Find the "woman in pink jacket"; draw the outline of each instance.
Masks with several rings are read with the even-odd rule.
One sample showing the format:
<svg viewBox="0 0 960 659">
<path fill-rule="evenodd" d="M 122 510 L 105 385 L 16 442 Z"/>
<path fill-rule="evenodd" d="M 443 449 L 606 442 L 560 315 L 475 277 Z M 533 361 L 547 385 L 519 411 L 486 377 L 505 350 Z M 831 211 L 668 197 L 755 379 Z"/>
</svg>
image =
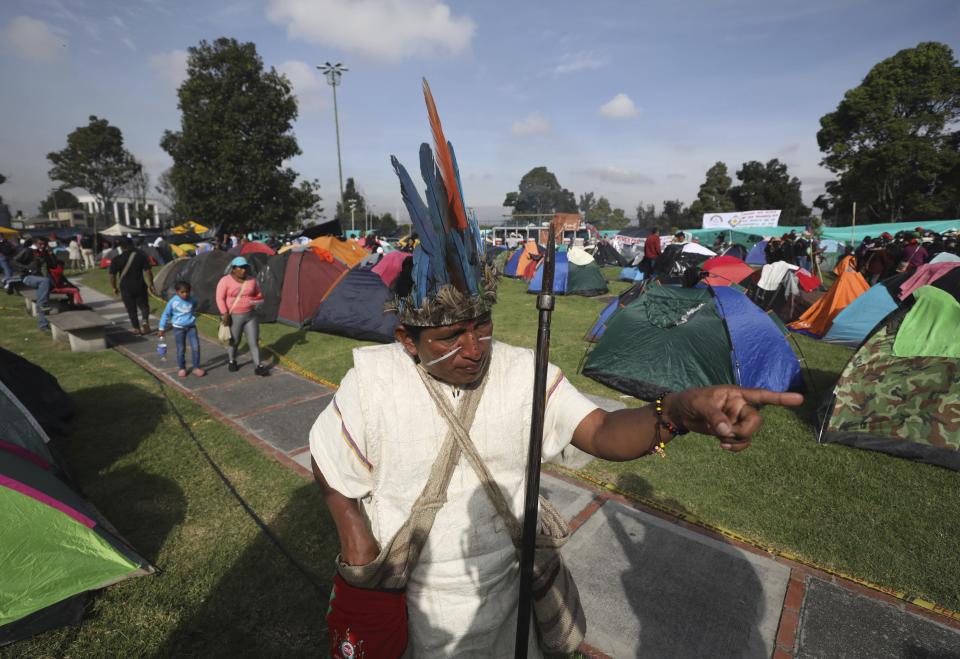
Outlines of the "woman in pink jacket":
<svg viewBox="0 0 960 659">
<path fill-rule="evenodd" d="M 228 348 L 228 371 L 235 372 L 239 368 L 236 359 L 237 350 L 243 334 L 245 333 L 255 368 L 255 374 L 262 376 L 269 375 L 268 367 L 261 362 L 259 347 L 259 322 L 254 309 L 264 300 L 255 278 L 250 276 L 250 265 L 244 257 L 239 256 L 230 261 L 230 270 L 218 283 L 216 293 L 217 306 L 221 314 L 221 322 L 231 328 L 231 338 Z"/>
</svg>

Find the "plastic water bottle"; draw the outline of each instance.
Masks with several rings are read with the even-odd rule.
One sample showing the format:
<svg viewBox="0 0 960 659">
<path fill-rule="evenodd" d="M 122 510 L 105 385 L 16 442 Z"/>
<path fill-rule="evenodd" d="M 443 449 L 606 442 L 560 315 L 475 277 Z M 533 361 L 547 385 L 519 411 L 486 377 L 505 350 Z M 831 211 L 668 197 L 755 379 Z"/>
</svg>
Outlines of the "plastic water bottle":
<svg viewBox="0 0 960 659">
<path fill-rule="evenodd" d="M 160 357 L 161 361 L 165 361 L 167 352 L 167 345 L 163 339 L 158 344 L 157 348 L 157 352 Z"/>
</svg>

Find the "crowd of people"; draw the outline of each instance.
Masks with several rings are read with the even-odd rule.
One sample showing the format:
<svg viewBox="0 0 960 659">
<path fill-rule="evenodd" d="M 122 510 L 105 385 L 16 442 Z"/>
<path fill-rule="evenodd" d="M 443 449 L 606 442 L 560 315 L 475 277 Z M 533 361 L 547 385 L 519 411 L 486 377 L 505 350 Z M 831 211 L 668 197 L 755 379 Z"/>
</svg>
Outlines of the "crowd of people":
<svg viewBox="0 0 960 659">
<path fill-rule="evenodd" d="M 853 253 L 855 260 L 853 266 L 872 284 L 898 273 L 911 271 L 945 253 L 958 256 L 957 231 L 951 231 L 940 234 L 918 227 L 913 231 L 901 231 L 894 235 L 884 231 L 879 237 L 866 236 Z"/>
</svg>

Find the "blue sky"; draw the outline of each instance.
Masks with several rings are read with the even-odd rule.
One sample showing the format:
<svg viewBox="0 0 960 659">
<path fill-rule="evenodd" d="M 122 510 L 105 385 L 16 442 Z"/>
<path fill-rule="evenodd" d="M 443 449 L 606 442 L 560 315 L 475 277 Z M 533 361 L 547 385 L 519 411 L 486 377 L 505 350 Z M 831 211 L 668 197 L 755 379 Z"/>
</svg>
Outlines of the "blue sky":
<svg viewBox="0 0 960 659">
<path fill-rule="evenodd" d="M 831 176 L 818 166 L 817 123 L 879 61 L 922 41 L 942 41 L 960 54 L 960 4 L 954 0 L 808 0 L 801 2 L 730 0 L 567 1 L 533 2 L 406 0 L 240 0 L 233 2 L 142 0 L 7 0 L 0 8 L 0 87 L 3 97 L 0 131 L 0 171 L 9 178 L 0 191 L 12 209 L 32 213 L 51 186 L 45 153 L 64 147 L 67 134 L 95 113 L 122 129 L 128 147 L 147 167 L 154 180 L 172 162 L 158 144 L 164 130 L 179 128 L 175 88 L 183 76 L 185 51 L 202 40 L 225 36 L 255 42 L 266 65 L 288 73 L 301 104 L 295 132 L 303 152 L 291 165 L 304 177 L 320 179 L 327 209 L 333 208 L 338 186 L 331 90 L 312 67 L 325 61 L 342 61 L 349 69 L 338 92 L 345 177 L 353 176 L 377 213 L 402 208 L 389 154 L 415 168 L 419 143 L 430 139 L 419 78 L 429 79 L 448 136 L 457 150 L 467 204 L 478 208 L 482 222 L 498 220 L 504 196 L 532 166 L 546 165 L 569 190 L 604 195 L 632 217 L 638 201 L 660 204 L 665 199 L 693 200 L 707 168 L 720 159 L 734 172 L 744 161 L 780 158 L 803 182 L 804 199 L 810 204 Z"/>
</svg>

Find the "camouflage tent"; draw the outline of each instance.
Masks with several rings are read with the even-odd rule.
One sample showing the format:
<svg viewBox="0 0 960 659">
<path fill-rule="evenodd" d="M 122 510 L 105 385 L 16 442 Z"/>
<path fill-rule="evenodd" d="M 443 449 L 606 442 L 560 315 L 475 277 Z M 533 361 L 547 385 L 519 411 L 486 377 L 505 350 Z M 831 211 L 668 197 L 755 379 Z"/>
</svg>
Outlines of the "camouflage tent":
<svg viewBox="0 0 960 659">
<path fill-rule="evenodd" d="M 828 403 L 820 440 L 879 451 L 960 471 L 960 359 L 949 349 L 948 332 L 955 331 L 957 319 L 960 315 L 960 303 L 954 295 L 923 286 L 914 293 L 917 304 L 892 313 L 865 342 L 846 366 Z M 922 333 L 924 341 L 913 340 Z M 897 338 L 902 329 L 905 335 Z"/>
</svg>

